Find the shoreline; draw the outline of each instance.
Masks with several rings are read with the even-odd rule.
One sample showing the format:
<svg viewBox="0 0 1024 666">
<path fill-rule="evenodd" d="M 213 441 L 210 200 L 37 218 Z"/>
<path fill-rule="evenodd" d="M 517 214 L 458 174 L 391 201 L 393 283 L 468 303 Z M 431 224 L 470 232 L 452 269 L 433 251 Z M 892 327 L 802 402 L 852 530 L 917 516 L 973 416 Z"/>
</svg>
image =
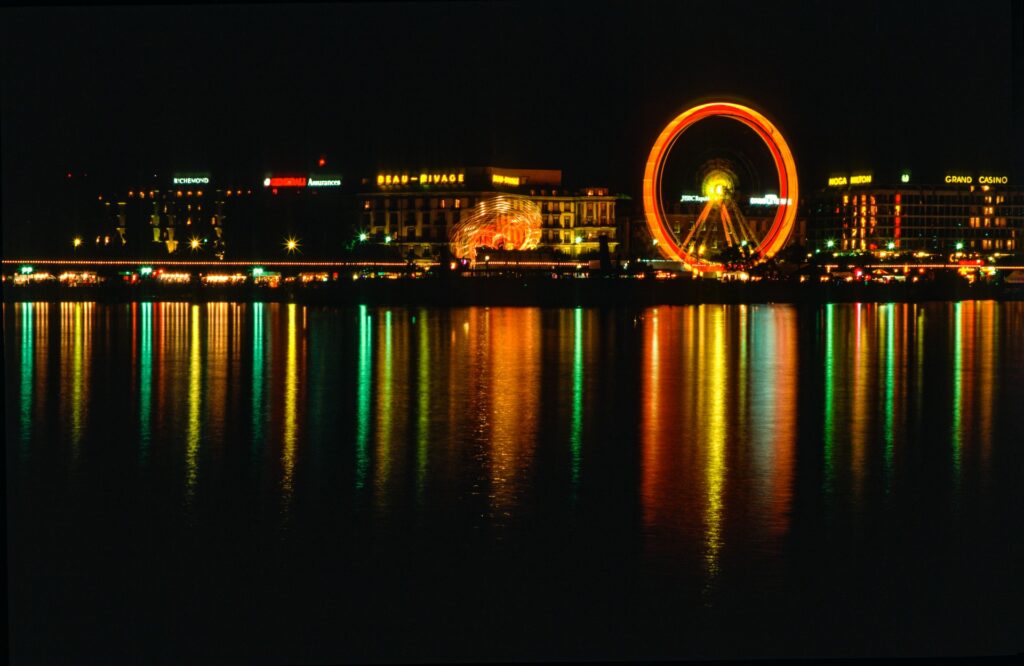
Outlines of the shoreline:
<svg viewBox="0 0 1024 666">
<path fill-rule="evenodd" d="M 117 283 L 87 286 L 39 285 L 3 285 L 3 302 L 44 301 L 88 301 L 118 303 L 157 301 L 223 302 L 292 302 L 313 305 L 389 305 L 450 307 L 477 306 L 523 306 L 546 307 L 685 305 L 689 304 L 774 303 L 809 304 L 855 302 L 902 302 L 988 300 L 1013 301 L 1024 300 L 1024 289 L 1017 285 L 969 283 L 959 280 L 880 284 L 814 284 L 779 281 L 729 282 L 686 280 L 632 280 L 609 278 L 559 279 L 528 277 L 488 277 L 484 278 L 414 279 L 378 279 L 301 284 L 283 284 L 275 288 L 246 285 L 230 286 L 174 285 L 132 285 Z"/>
</svg>

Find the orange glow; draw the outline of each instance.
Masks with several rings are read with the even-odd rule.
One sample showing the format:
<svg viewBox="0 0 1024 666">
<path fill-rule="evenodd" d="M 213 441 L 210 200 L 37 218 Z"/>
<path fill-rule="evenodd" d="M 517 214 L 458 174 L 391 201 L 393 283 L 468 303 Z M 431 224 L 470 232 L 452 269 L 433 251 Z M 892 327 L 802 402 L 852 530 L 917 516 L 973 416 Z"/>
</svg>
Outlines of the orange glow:
<svg viewBox="0 0 1024 666">
<path fill-rule="evenodd" d="M 716 102 L 697 106 L 687 110 L 671 121 L 657 138 L 648 158 L 643 181 L 643 204 L 648 226 L 661 253 L 667 260 L 683 262 L 694 271 L 722 270 L 720 266 L 711 264 L 698 256 L 691 256 L 680 247 L 667 222 L 661 201 L 662 171 L 671 147 L 682 133 L 692 125 L 705 118 L 720 116 L 734 119 L 748 126 L 758 134 L 772 153 L 779 180 L 779 199 L 785 203 L 780 203 L 771 227 L 753 253 L 760 260 L 768 259 L 781 249 L 793 228 L 798 200 L 798 183 L 794 158 L 785 140 L 775 126 L 762 114 L 746 106 L 728 102 Z"/>
</svg>

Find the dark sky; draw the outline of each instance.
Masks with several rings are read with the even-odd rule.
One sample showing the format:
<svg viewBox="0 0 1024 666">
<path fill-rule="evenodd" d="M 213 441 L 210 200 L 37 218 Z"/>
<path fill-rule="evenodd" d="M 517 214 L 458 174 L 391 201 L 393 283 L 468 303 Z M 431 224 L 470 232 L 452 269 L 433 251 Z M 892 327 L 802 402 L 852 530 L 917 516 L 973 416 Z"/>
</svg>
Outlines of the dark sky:
<svg viewBox="0 0 1024 666">
<path fill-rule="evenodd" d="M 912 168 L 916 174 L 940 174 L 948 170 L 1010 169 L 1014 156 L 1024 151 L 1012 134 L 1012 35 L 1023 30 L 1009 0 L 985 1 L 715 2 L 546 3 L 414 3 L 27 8 L 2 10 L 2 147 L 4 228 L 45 217 L 46 204 L 68 170 L 127 187 L 150 171 L 209 170 L 217 176 L 256 177 L 268 170 L 304 169 L 322 152 L 350 183 L 381 168 L 485 164 L 562 169 L 568 185 L 606 184 L 618 191 L 637 196 L 648 147 L 666 122 L 690 103 L 718 95 L 753 102 L 777 122 L 793 146 L 802 180 L 818 182 L 829 170 Z"/>
</svg>

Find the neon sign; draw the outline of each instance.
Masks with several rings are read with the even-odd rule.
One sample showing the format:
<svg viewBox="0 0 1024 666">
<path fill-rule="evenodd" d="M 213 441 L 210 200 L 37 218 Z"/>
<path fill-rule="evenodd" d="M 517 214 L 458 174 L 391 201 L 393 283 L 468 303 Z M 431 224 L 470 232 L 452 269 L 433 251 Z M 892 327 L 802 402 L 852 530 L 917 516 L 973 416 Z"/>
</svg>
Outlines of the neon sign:
<svg viewBox="0 0 1024 666">
<path fill-rule="evenodd" d="M 947 174 L 944 180 L 947 184 L 951 183 L 956 184 L 971 184 L 973 180 L 972 176 L 967 176 L 951 174 Z"/>
<path fill-rule="evenodd" d="M 838 177 L 830 177 L 828 180 L 828 186 L 832 187 L 848 185 L 847 177 L 843 176 Z"/>
<path fill-rule="evenodd" d="M 751 197 L 749 201 L 751 205 L 761 205 L 770 206 L 787 205 L 791 203 L 791 199 L 780 199 L 776 194 L 767 194 L 763 197 Z"/>
<path fill-rule="evenodd" d="M 1008 184 L 1008 176 L 1002 176 L 980 175 L 977 181 L 981 184 Z"/>
<path fill-rule="evenodd" d="M 406 185 L 413 183 L 419 184 L 425 187 L 430 185 L 441 184 L 451 185 L 464 183 L 464 174 L 451 172 L 449 173 L 434 173 L 422 172 L 418 175 L 400 174 L 378 174 L 376 178 L 378 186 L 383 187 L 387 186 Z"/>
<path fill-rule="evenodd" d="M 494 184 L 516 186 L 520 186 L 520 177 L 516 176 L 508 176 L 496 174 L 492 174 L 492 183 Z"/>
<path fill-rule="evenodd" d="M 207 175 L 199 175 L 195 176 L 175 176 L 171 179 L 174 185 L 209 184 L 211 178 Z"/>
<path fill-rule="evenodd" d="M 265 187 L 305 187 L 307 184 L 307 177 L 268 177 L 264 179 L 263 183 Z"/>
<path fill-rule="evenodd" d="M 708 201 L 708 197 L 699 195 L 682 195 L 680 199 L 681 202 L 704 202 Z"/>
<path fill-rule="evenodd" d="M 312 176 L 310 176 L 306 184 L 309 187 L 341 187 L 341 178 L 317 179 Z"/>
<path fill-rule="evenodd" d="M 862 184 L 870 184 L 872 181 L 872 174 L 861 174 L 859 175 L 852 175 L 849 180 L 851 185 Z"/>
</svg>

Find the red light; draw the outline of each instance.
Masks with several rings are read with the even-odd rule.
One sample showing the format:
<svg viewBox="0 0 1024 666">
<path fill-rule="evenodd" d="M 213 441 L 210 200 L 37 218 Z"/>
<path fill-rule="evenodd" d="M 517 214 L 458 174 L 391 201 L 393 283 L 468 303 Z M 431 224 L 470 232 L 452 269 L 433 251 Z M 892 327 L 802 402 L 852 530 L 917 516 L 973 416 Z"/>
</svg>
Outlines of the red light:
<svg viewBox="0 0 1024 666">
<path fill-rule="evenodd" d="M 271 190 L 273 195 L 277 195 L 278 193 L 278 192 L 277 188 L 274 188 Z"/>
<path fill-rule="evenodd" d="M 70 172 L 67 173 L 67 178 L 70 179 L 71 179 L 73 174 Z"/>
<path fill-rule="evenodd" d="M 318 167 L 322 167 L 326 165 L 326 161 L 325 157 L 320 157 L 318 160 Z"/>
<path fill-rule="evenodd" d="M 269 179 L 269 187 L 305 187 L 307 180 L 305 177 L 278 177 Z"/>
</svg>

